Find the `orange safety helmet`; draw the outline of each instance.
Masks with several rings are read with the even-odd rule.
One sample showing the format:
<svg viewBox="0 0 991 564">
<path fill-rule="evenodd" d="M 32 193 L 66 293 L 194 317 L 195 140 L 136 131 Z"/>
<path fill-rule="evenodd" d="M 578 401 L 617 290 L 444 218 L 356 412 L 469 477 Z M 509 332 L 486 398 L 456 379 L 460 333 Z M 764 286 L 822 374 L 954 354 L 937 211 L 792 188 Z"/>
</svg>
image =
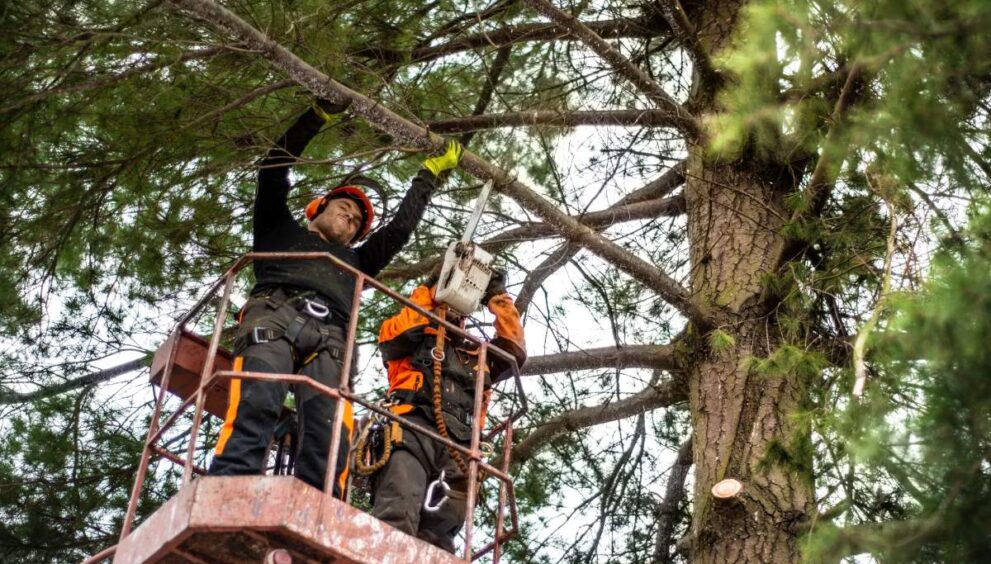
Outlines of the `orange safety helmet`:
<svg viewBox="0 0 991 564">
<path fill-rule="evenodd" d="M 371 202 L 358 185 L 363 185 L 380 191 L 381 187 L 376 181 L 369 178 L 359 176 L 348 179 L 341 185 L 331 190 L 326 194 L 311 201 L 305 208 L 305 214 L 308 221 L 313 221 L 326 207 L 329 201 L 339 198 L 348 198 L 356 203 L 362 215 L 362 224 L 350 243 L 352 245 L 363 239 L 371 230 L 375 217 L 374 209 Z"/>
</svg>

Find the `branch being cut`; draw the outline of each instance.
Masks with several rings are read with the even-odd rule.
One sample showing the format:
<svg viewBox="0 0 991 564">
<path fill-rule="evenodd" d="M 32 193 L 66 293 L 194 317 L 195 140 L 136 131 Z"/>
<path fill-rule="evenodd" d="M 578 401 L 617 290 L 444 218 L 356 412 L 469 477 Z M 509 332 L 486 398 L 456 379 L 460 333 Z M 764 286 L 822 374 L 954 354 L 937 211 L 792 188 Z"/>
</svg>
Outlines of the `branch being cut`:
<svg viewBox="0 0 991 564">
<path fill-rule="evenodd" d="M 430 130 L 436 133 L 447 134 L 505 127 L 540 126 L 572 127 L 582 125 L 608 126 L 677 127 L 678 123 L 667 110 L 648 110 L 576 111 L 565 112 L 550 110 L 537 110 L 478 115 L 433 121 L 427 123 Z"/>
<path fill-rule="evenodd" d="M 680 367 L 675 357 L 674 345 L 630 345 L 621 347 L 606 347 L 575 351 L 571 351 L 528 358 L 521 371 L 521 375 L 538 375 L 577 370 L 587 370 L 603 368 L 650 368 L 671 371 L 679 371 Z"/>
<path fill-rule="evenodd" d="M 577 409 L 557 416 L 540 425 L 512 450 L 512 462 L 518 465 L 533 457 L 542 447 L 562 434 L 604 423 L 621 419 L 647 411 L 680 403 L 687 399 L 687 385 L 680 379 L 672 379 L 649 387 L 628 398 L 602 405 Z"/>
<path fill-rule="evenodd" d="M 690 141 L 698 141 L 701 136 L 701 125 L 692 115 L 662 88 L 659 84 L 585 24 L 573 16 L 555 7 L 546 0 L 525 0 L 529 5 L 552 20 L 569 29 L 612 67 L 619 74 L 629 81 L 661 109 L 667 111 L 672 121 Z"/>
<path fill-rule="evenodd" d="M 300 84 L 318 96 L 337 102 L 351 101 L 351 112 L 363 117 L 372 125 L 391 134 L 400 143 L 426 151 L 443 149 L 445 141 L 442 137 L 435 135 L 322 73 L 247 23 L 237 15 L 211 0 L 170 0 L 176 5 L 216 27 L 235 35 Z M 578 243 L 625 272 L 657 293 L 703 331 L 715 324 L 710 312 L 694 301 L 688 291 L 666 273 L 569 216 L 508 173 L 466 150 L 461 161 L 461 169 L 484 181 L 491 179 L 500 191 L 543 219 L 564 237 Z"/>
<path fill-rule="evenodd" d="M 683 214 L 685 210 L 685 201 L 681 195 L 669 198 L 655 200 L 622 206 L 615 206 L 596 212 L 592 212 L 582 216 L 574 216 L 581 224 L 600 230 L 620 222 L 664 216 L 675 216 Z M 558 235 L 559 231 L 545 223 L 529 223 L 502 233 L 480 243 L 481 247 L 492 253 L 497 253 L 513 244 Z M 379 274 L 378 280 L 405 279 L 425 275 L 440 261 L 439 257 L 434 256 L 410 265 L 390 267 Z"/>
</svg>

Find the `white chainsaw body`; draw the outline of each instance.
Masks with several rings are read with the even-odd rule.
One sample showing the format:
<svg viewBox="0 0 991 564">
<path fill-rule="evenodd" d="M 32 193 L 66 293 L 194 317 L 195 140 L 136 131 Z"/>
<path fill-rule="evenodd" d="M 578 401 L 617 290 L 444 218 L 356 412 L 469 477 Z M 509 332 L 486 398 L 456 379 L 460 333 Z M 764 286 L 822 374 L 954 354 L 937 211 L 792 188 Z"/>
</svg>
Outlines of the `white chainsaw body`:
<svg viewBox="0 0 991 564">
<path fill-rule="evenodd" d="M 494 257 L 476 244 L 453 240 L 446 251 L 435 297 L 437 302 L 447 305 L 449 309 L 461 316 L 469 315 L 478 308 L 492 274 L 490 265 Z"/>
</svg>

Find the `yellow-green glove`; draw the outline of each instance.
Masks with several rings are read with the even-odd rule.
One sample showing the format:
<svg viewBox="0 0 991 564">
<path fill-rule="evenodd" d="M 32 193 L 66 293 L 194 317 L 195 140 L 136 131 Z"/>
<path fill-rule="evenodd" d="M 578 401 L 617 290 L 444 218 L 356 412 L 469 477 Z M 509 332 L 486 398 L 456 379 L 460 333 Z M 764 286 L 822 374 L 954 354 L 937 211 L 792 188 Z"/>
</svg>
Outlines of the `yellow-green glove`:
<svg viewBox="0 0 991 564">
<path fill-rule="evenodd" d="M 339 104 L 331 102 L 328 100 L 319 98 L 314 101 L 312 108 L 319 117 L 323 119 L 325 123 L 329 123 L 335 120 L 335 114 L 339 114 L 345 111 L 351 105 L 351 101 L 347 100 L 345 103 Z"/>
<path fill-rule="evenodd" d="M 442 172 L 456 168 L 459 163 L 463 153 L 463 147 L 457 140 L 450 140 L 447 144 L 445 152 L 438 156 L 433 156 L 424 161 L 423 166 L 432 172 L 435 176 L 439 177 Z"/>
</svg>

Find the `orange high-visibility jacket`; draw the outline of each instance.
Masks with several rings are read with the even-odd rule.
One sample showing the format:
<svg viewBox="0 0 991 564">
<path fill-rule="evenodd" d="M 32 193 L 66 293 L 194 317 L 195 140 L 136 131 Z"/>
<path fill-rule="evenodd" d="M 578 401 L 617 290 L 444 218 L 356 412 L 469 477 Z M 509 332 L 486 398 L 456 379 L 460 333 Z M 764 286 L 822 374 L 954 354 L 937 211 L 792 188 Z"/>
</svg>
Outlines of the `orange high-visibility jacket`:
<svg viewBox="0 0 991 564">
<path fill-rule="evenodd" d="M 426 338 L 433 345 L 436 338 L 436 329 L 430 326 L 428 318 L 411 308 L 405 306 L 397 315 L 385 321 L 380 329 L 379 342 L 384 361 L 388 370 L 389 394 L 398 390 L 419 391 L 426 380 L 423 373 L 411 363 L 413 355 Z M 526 358 L 526 348 L 520 316 L 509 294 L 504 293 L 489 300 L 488 308 L 495 316 L 495 337 L 490 343 L 515 356 L 517 366 L 522 366 Z M 421 285 L 416 288 L 410 297 L 411 301 L 429 311 L 433 311 L 439 306 L 432 300 L 435 289 Z M 488 354 L 486 363 L 493 383 L 510 376 L 507 363 L 493 354 Z M 395 413 L 402 414 L 412 410 L 414 405 L 399 405 L 392 408 Z M 483 397 L 483 420 L 492 391 L 487 389 Z"/>
</svg>

